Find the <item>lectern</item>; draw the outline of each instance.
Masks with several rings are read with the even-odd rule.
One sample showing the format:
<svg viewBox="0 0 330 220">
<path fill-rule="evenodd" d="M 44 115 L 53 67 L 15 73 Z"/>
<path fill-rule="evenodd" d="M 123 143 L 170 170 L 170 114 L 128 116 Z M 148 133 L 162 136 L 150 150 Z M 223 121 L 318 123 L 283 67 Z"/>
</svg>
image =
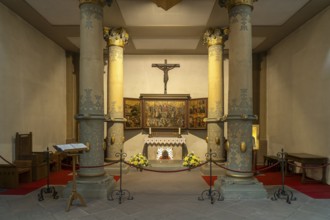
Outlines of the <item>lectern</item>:
<svg viewBox="0 0 330 220">
<path fill-rule="evenodd" d="M 72 206 L 73 201 L 77 199 L 79 200 L 82 206 L 87 206 L 85 201 L 81 195 L 77 192 L 76 177 L 76 165 L 78 157 L 79 156 L 81 152 L 90 150 L 89 149 L 86 145 L 85 145 L 81 143 L 77 143 L 75 144 L 71 144 L 55 145 L 54 148 L 59 151 L 68 153 L 67 154 L 67 155 L 72 157 L 72 171 L 73 175 L 72 184 L 72 190 L 71 194 L 67 203 L 66 211 L 69 211 L 71 206 Z"/>
</svg>

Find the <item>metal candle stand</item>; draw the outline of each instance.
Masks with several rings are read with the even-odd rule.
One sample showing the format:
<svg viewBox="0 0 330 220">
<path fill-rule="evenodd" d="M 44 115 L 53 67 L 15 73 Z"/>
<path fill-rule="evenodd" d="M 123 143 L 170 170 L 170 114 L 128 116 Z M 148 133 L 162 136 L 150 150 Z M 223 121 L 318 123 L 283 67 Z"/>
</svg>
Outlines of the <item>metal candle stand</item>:
<svg viewBox="0 0 330 220">
<path fill-rule="evenodd" d="M 223 201 L 224 199 L 220 192 L 217 190 L 212 190 L 212 157 L 215 157 L 216 155 L 216 153 L 212 153 L 212 152 L 211 148 L 209 151 L 210 152 L 205 154 L 206 158 L 209 157 L 210 169 L 210 177 L 209 184 L 210 188 L 205 190 L 202 192 L 200 197 L 198 197 L 198 200 L 203 201 L 206 197 L 211 200 L 211 204 L 214 204 L 215 199 L 218 198 L 217 200 L 219 201 Z"/>
<path fill-rule="evenodd" d="M 119 199 L 119 204 L 121 204 L 122 200 L 123 197 L 127 196 L 127 200 L 133 200 L 133 198 L 128 190 L 122 189 L 122 169 L 123 157 L 124 159 L 127 155 L 127 154 L 122 152 L 122 150 L 120 150 L 120 153 L 116 153 L 115 155 L 116 157 L 120 157 L 120 178 L 119 180 L 120 186 L 119 190 L 114 190 L 108 194 L 108 200 L 112 201 L 114 200 L 114 196 Z"/>
<path fill-rule="evenodd" d="M 282 179 L 282 183 L 281 187 L 277 190 L 275 191 L 274 196 L 270 199 L 274 201 L 278 199 L 286 199 L 286 202 L 291 205 L 291 201 L 296 201 L 296 197 L 294 197 L 292 191 L 288 190 L 285 190 L 284 184 L 285 180 L 285 171 L 284 171 L 286 163 L 286 157 L 287 153 L 283 152 L 283 148 L 281 151 L 282 152 L 277 153 L 277 157 L 278 157 L 280 162 Z"/>
<path fill-rule="evenodd" d="M 47 187 L 41 189 L 39 194 L 38 195 L 38 199 L 39 201 L 43 201 L 44 199 L 44 193 L 47 194 L 52 194 L 53 199 L 57 199 L 60 197 L 57 194 L 57 193 L 54 186 L 49 186 L 50 180 L 49 181 L 50 175 L 50 170 L 49 172 L 50 167 L 49 158 L 50 160 L 49 148 L 47 147 L 46 157 L 47 169 Z"/>
</svg>

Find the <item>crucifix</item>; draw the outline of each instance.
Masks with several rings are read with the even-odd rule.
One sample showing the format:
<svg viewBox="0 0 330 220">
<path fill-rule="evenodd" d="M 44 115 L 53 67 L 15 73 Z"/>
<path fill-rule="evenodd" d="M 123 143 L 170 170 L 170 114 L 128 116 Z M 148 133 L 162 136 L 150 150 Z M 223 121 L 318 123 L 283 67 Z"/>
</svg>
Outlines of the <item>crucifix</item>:
<svg viewBox="0 0 330 220">
<path fill-rule="evenodd" d="M 180 64 L 167 64 L 167 59 L 165 59 L 165 64 L 152 64 L 152 67 L 156 67 L 163 71 L 164 73 L 164 80 L 163 78 L 164 86 L 164 94 L 167 94 L 167 83 L 169 79 L 168 72 L 170 70 L 177 67 L 180 67 Z"/>
</svg>

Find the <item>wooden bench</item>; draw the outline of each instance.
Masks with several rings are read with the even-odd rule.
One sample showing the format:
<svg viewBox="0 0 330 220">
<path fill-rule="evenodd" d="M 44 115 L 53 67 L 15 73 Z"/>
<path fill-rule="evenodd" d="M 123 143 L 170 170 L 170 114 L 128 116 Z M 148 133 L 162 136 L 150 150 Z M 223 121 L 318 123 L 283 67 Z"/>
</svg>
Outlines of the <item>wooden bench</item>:
<svg viewBox="0 0 330 220">
<path fill-rule="evenodd" d="M 20 183 L 27 182 L 31 182 L 32 180 L 32 161 L 28 160 L 18 160 L 13 164 L 0 164 L 0 187 L 7 188 L 16 188 L 18 187 Z"/>
<path fill-rule="evenodd" d="M 322 168 L 322 176 L 320 180 L 319 181 L 323 183 L 326 184 L 326 172 L 327 166 L 326 166 L 328 162 L 328 158 L 326 157 L 315 155 L 304 153 L 288 153 L 286 159 L 286 160 L 290 162 L 290 161 L 297 162 L 301 163 L 302 169 L 302 175 L 301 182 L 304 183 L 308 181 L 308 179 L 306 177 L 306 169 L 310 169 L 307 167 L 310 166 L 320 167 L 321 170 Z M 309 180 L 312 181 L 317 181 L 319 180 Z"/>
</svg>

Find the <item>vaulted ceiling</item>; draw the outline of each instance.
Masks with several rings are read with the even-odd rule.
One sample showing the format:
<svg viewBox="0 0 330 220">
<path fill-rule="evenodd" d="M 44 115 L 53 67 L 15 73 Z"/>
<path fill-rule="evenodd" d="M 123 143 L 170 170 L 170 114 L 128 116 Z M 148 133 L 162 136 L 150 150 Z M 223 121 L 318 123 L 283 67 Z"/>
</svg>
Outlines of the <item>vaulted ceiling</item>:
<svg viewBox="0 0 330 220">
<path fill-rule="evenodd" d="M 227 9 L 219 7 L 218 0 L 113 0 L 111 7 L 104 7 L 104 25 L 112 27 L 124 27 L 130 36 L 129 44 L 125 46 L 125 54 L 207 54 L 207 49 L 202 40 L 204 32 L 211 27 L 223 27 L 228 26 L 228 16 Z M 330 5 L 330 0 L 258 0 L 254 5 L 252 17 L 253 47 L 254 52 L 262 52 L 266 51 L 325 8 Z M 68 51 L 79 52 L 79 25 L 80 21 L 79 0 L 0 0 L 6 6 L 49 38 Z"/>
</svg>

